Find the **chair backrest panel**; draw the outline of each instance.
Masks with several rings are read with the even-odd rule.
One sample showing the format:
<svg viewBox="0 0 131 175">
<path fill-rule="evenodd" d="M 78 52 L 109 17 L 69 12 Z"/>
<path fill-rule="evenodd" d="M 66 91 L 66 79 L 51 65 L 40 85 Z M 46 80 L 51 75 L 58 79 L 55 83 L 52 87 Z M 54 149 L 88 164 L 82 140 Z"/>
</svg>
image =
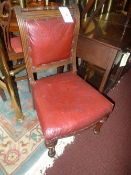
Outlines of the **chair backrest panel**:
<svg viewBox="0 0 131 175">
<path fill-rule="evenodd" d="M 64 22 L 63 18 L 60 12 L 59 7 L 49 7 L 29 8 L 21 9 L 20 5 L 14 7 L 16 15 L 17 20 L 19 27 L 22 43 L 24 54 L 25 61 L 28 73 L 29 79 L 33 80 L 34 82 L 33 73 L 45 68 L 57 67 L 71 63 L 72 63 L 74 73 L 76 70 L 76 49 L 80 23 L 79 11 L 78 7 L 76 5 L 68 7 L 68 8 L 73 19 L 73 23 L 69 22 L 68 23 Z"/>
<path fill-rule="evenodd" d="M 26 24 L 28 35 L 29 44 L 30 48 L 30 55 L 32 59 L 32 64 L 33 66 L 37 66 L 41 64 L 45 64 L 55 61 L 66 59 L 70 57 L 71 56 L 72 40 L 73 40 L 74 28 L 75 27 L 74 23 L 65 23 L 63 19 L 61 18 L 54 18 L 48 19 L 48 18 L 44 20 L 40 19 L 34 20 L 27 20 Z"/>
</svg>

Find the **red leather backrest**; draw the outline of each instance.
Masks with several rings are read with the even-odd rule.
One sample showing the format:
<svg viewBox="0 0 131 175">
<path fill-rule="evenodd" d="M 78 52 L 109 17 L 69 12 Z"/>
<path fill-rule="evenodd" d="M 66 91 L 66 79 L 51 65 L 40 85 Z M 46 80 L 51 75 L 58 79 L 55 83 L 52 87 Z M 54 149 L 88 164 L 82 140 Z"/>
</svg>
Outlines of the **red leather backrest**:
<svg viewBox="0 0 131 175">
<path fill-rule="evenodd" d="M 27 21 L 27 29 L 29 41 L 30 49 L 30 55 L 32 59 L 32 62 L 33 66 L 38 66 L 42 64 L 46 64 L 51 62 L 60 60 L 65 59 L 69 57 L 71 53 L 72 42 L 75 24 L 73 23 L 66 23 L 60 18 L 51 18 L 53 19 L 39 20 L 33 20 Z"/>
</svg>

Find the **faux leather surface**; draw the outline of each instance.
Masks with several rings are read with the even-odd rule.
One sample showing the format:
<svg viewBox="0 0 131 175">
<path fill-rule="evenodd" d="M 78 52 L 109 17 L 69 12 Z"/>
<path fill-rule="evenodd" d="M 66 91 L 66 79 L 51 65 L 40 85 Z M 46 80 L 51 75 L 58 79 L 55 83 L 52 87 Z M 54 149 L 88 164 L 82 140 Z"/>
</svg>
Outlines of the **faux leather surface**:
<svg viewBox="0 0 131 175">
<path fill-rule="evenodd" d="M 74 23 L 65 23 L 62 18 L 58 19 L 43 20 L 32 20 L 27 22 L 27 30 L 29 34 L 30 53 L 32 60 L 32 62 L 33 66 L 37 66 L 41 64 L 44 64 L 49 63 L 53 61 L 56 61 L 68 58 L 69 56 L 70 58 L 72 41 L 74 29 Z"/>
<path fill-rule="evenodd" d="M 19 36 L 15 37 L 12 37 L 11 40 L 11 45 L 13 49 L 16 53 L 21 53 L 22 52 L 22 48 L 21 41 Z"/>
<path fill-rule="evenodd" d="M 85 128 L 89 126 L 111 112 L 113 107 L 112 103 L 108 100 L 96 90 L 79 77 L 71 73 L 64 73 L 49 77 L 38 80 L 33 87 L 33 91 L 34 99 L 38 116 L 43 132 L 45 139 L 49 141 L 55 138 L 58 138 L 70 135 L 72 133 L 80 130 Z"/>
</svg>

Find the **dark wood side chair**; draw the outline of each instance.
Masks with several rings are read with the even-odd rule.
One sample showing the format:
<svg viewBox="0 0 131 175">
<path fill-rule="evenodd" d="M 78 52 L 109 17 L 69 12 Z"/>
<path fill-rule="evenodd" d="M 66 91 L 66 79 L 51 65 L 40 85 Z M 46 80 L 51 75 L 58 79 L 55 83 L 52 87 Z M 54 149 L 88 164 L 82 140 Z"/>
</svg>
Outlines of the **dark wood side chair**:
<svg viewBox="0 0 131 175">
<path fill-rule="evenodd" d="M 0 41 L 4 50 L 5 53 L 6 51 L 6 56 L 3 56 L 3 60 L 5 59 L 4 63 L 2 60 L 1 65 L 3 72 L 4 81 L 5 83 L 5 78 L 7 75 L 11 77 L 9 79 L 11 80 L 14 87 L 12 88 L 17 92 L 14 92 L 15 94 L 14 100 L 16 104 L 17 102 L 15 109 L 17 115 L 16 116 L 17 120 L 23 120 L 24 117 L 23 116 L 21 108 L 19 95 L 18 92 L 17 85 L 16 81 L 20 80 L 27 79 L 27 74 L 25 68 L 25 64 L 23 58 L 23 54 L 20 36 L 10 32 L 10 22 L 13 14 L 11 13 L 13 12 L 12 9 L 10 2 L 7 0 L 0 3 L 0 37 L 1 41 Z M 3 81 L 1 78 L 1 87 L 0 92 L 1 96 L 4 101 L 6 100 L 6 97 L 4 91 L 5 88 L 3 88 Z M 25 71 L 25 73 L 21 73 L 24 69 Z M 6 70 L 8 70 L 8 73 L 5 71 Z M 6 85 L 8 82 L 9 81 L 6 81 Z M 10 91 L 9 89 L 9 93 L 10 95 Z M 19 109 L 16 110 L 16 107 L 17 108 Z"/>
<path fill-rule="evenodd" d="M 25 61 L 30 83 L 32 95 L 34 100 L 35 107 L 37 112 L 39 121 L 44 135 L 45 143 L 49 150 L 48 155 L 51 157 L 55 156 L 55 146 L 58 139 L 79 133 L 81 131 L 93 125 L 95 126 L 94 132 L 96 133 L 99 132 L 100 128 L 103 123 L 107 118 L 112 111 L 113 107 L 113 104 L 99 92 L 87 83 L 76 74 L 76 49 L 79 30 L 79 11 L 77 6 L 72 6 L 68 7 L 73 19 L 73 22 L 65 22 L 62 16 L 58 7 L 27 8 L 25 9 L 15 5 L 15 11 L 19 27 L 22 43 Z M 62 66 L 68 64 L 72 64 L 72 69 L 68 72 L 61 73 L 36 80 L 34 79 L 33 74 L 34 72 L 38 72 L 44 69 L 52 68 Z"/>
<path fill-rule="evenodd" d="M 17 71 L 14 70 L 16 69 L 25 70 L 25 65 L 23 59 L 23 54 L 21 42 L 20 36 L 18 35 L 19 34 L 15 35 L 9 31 L 11 18 L 13 14 L 12 8 L 10 2 L 7 0 L 5 1 L 3 1 L 0 5 L 0 23 L 1 37 L 3 41 L 3 45 L 5 46 L 8 56 L 8 64 L 10 69 L 12 69 L 12 74 L 15 75 Z M 17 76 L 16 79 L 17 80 L 27 79 L 27 75 L 19 75 L 21 76 Z"/>
</svg>

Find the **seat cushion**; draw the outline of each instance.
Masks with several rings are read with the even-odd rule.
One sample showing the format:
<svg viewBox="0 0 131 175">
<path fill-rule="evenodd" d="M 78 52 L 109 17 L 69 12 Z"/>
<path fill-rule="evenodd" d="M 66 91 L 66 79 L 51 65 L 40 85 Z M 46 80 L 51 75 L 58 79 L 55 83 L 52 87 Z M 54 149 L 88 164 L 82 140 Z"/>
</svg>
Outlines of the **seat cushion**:
<svg viewBox="0 0 131 175">
<path fill-rule="evenodd" d="M 15 37 L 12 37 L 11 40 L 11 46 L 16 53 L 21 53 L 22 52 L 22 48 L 21 41 L 19 36 Z"/>
<path fill-rule="evenodd" d="M 41 125 L 45 140 L 49 141 L 66 136 L 71 135 L 71 134 L 80 130 L 86 128 L 95 122 L 107 115 L 112 111 L 113 104 L 91 86 L 78 76 L 72 73 L 64 73 L 49 77 L 38 80 L 33 87 L 33 94 L 36 108 L 39 120 Z"/>
</svg>

